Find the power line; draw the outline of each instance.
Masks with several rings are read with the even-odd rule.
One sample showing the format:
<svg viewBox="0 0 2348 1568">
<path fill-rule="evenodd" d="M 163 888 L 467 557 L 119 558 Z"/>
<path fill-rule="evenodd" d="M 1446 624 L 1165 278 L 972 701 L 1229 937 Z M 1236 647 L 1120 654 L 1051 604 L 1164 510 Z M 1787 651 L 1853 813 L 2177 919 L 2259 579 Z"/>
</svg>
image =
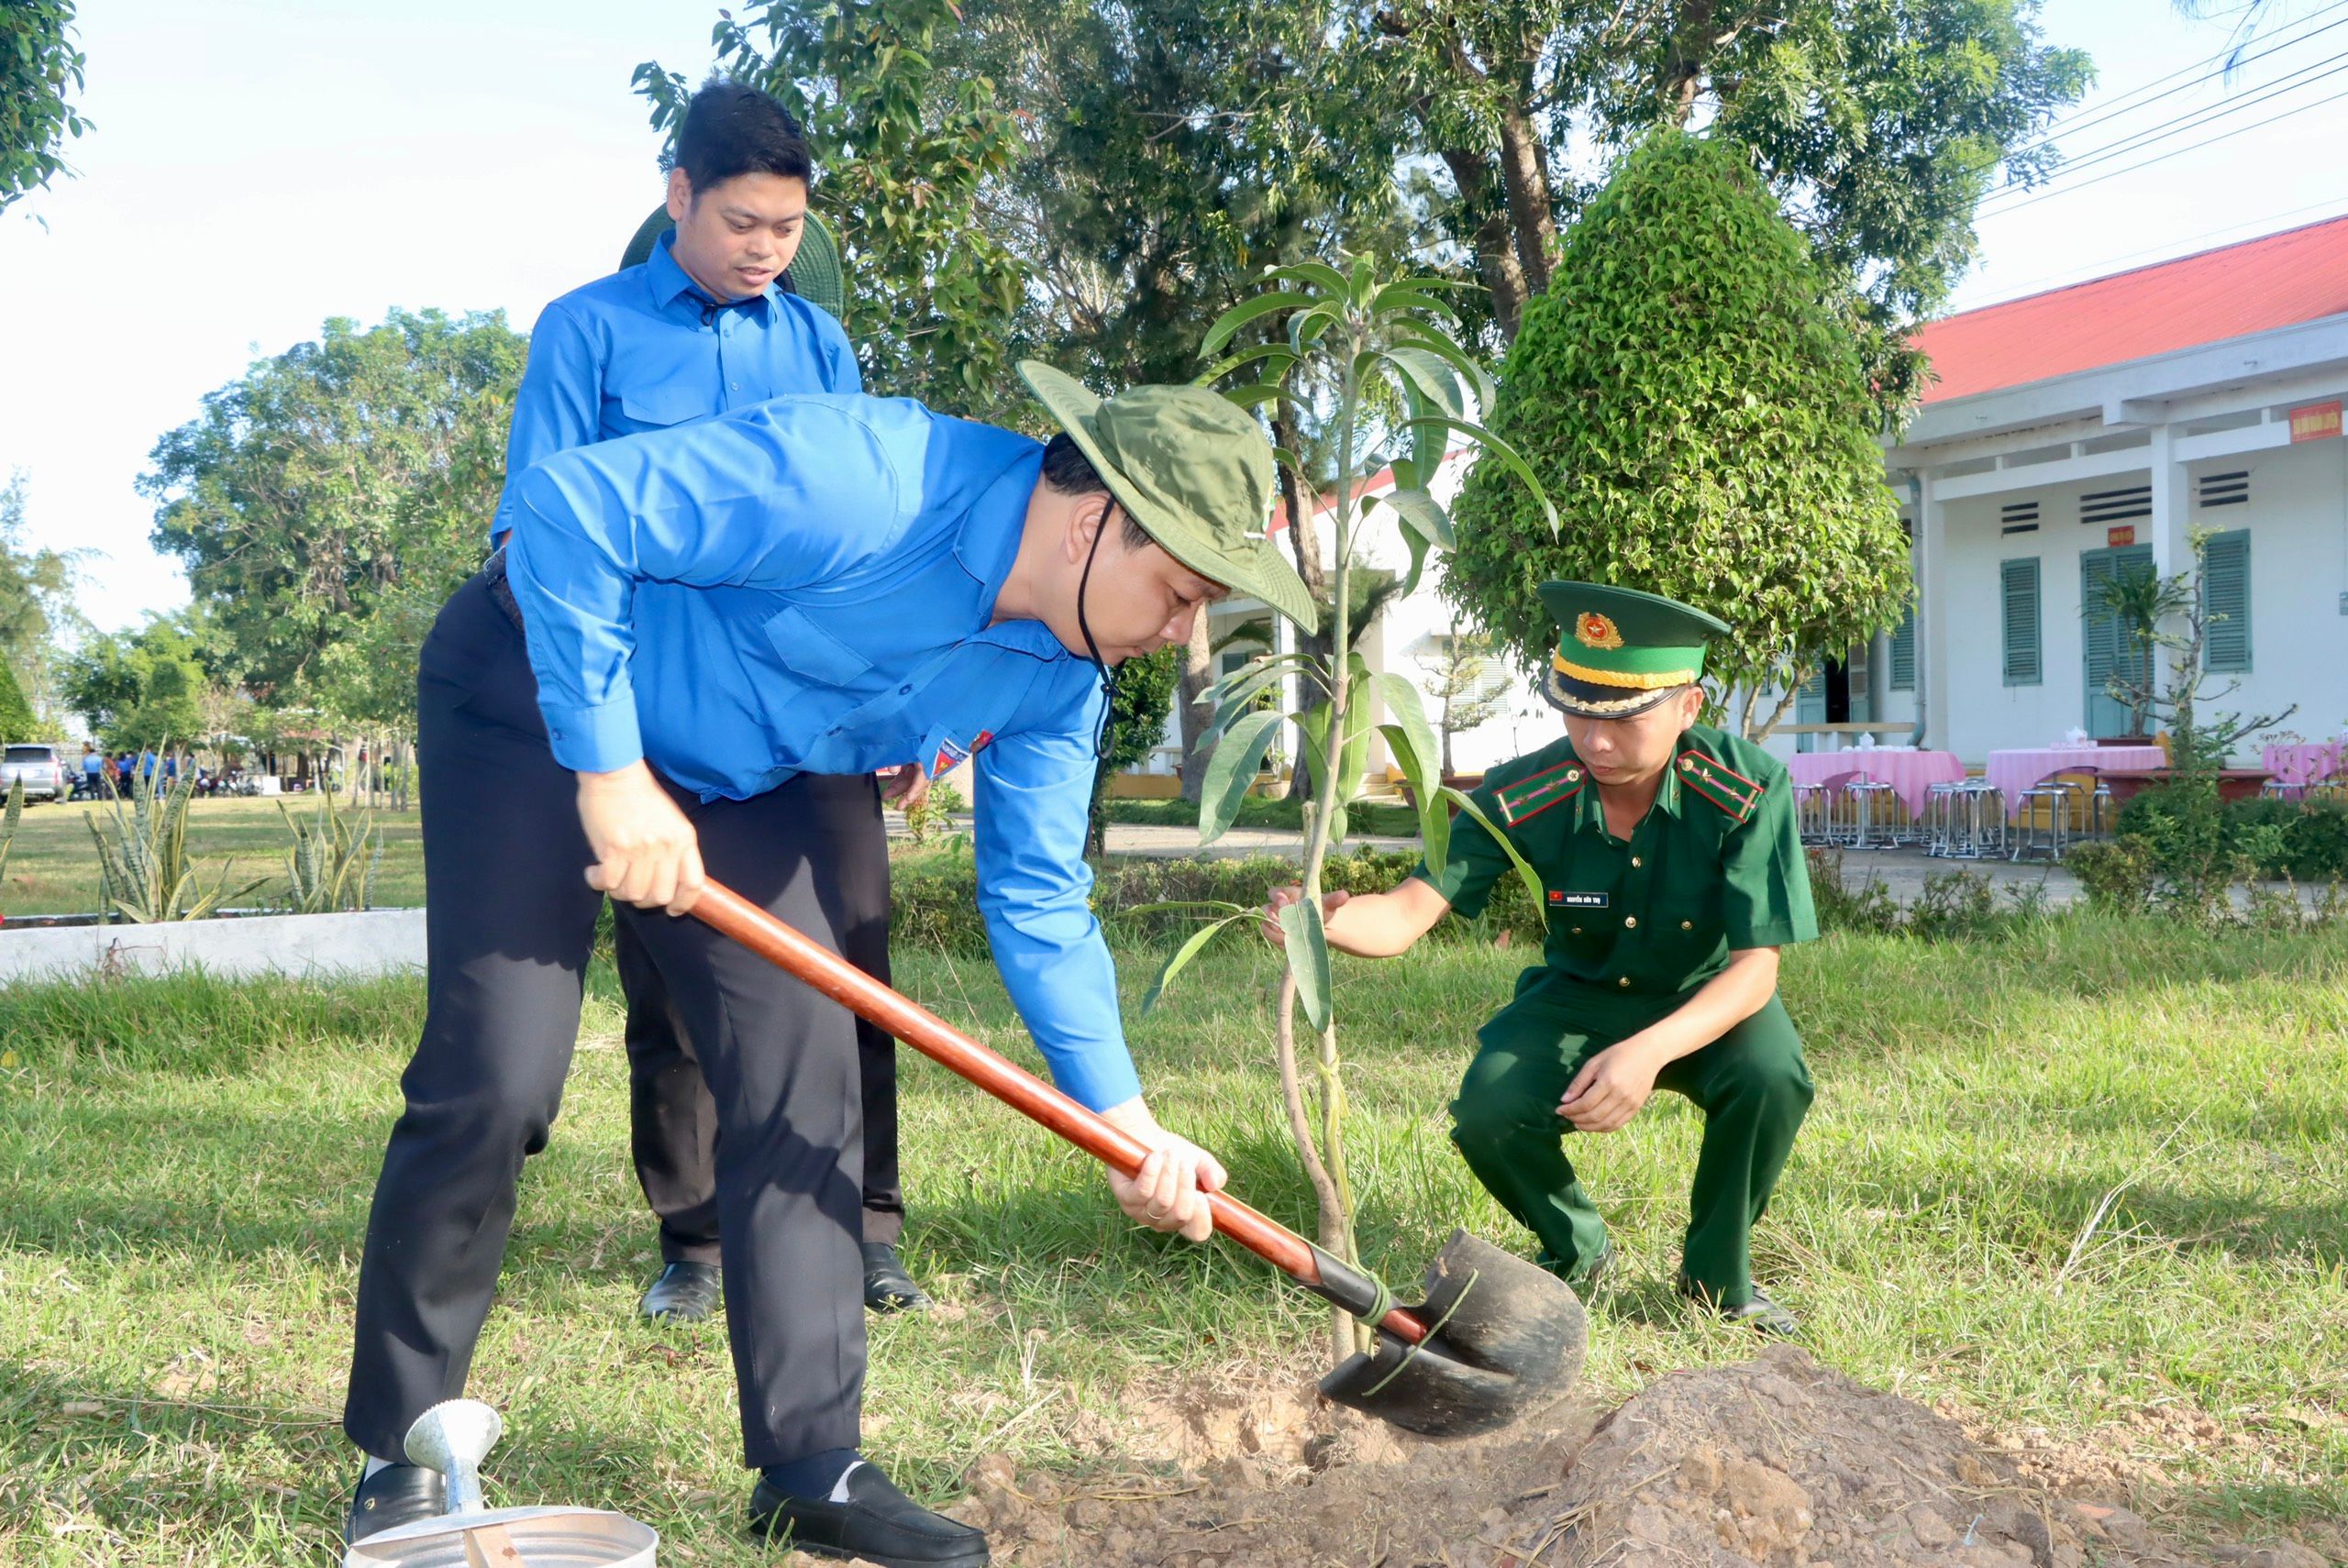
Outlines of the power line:
<svg viewBox="0 0 2348 1568">
<path fill-rule="evenodd" d="M 2314 108 L 2348 97 L 2348 88 L 2325 97 L 2302 104 L 2272 116 L 2110 171 L 2080 182 L 2043 192 L 1997 208 L 1994 212 L 1977 215 L 2003 215 L 2053 197 L 2061 196 L 2221 142 Z"/>
<path fill-rule="evenodd" d="M 2339 28 L 2348 26 L 2348 16 L 2290 39 L 2277 40 L 2267 48 L 2237 60 L 2225 60 L 2225 50 L 2212 59 L 2224 61 L 2223 64 L 2159 94 L 2132 104 L 2117 103 L 2104 106 L 2090 118 L 2078 120 L 2076 116 L 2051 125 L 2045 134 L 2021 150 L 2052 144 L 2058 137 L 2066 137 L 2121 116 L 2231 73 L 2234 71 Z M 2305 19 L 2309 20 L 2348 5 L 2348 0 L 2335 0 L 2332 5 Z M 2149 86 L 2171 80 L 2164 78 Z M 2198 65 L 2185 69 L 2198 70 Z"/>
<path fill-rule="evenodd" d="M 2128 90 L 2106 105 L 2081 106 L 2049 123 L 2049 139 L 2055 132 L 2083 128 L 2077 123 L 2083 115 L 2103 117 L 2127 107 L 2141 107 L 2147 100 L 2131 105 L 2128 100 L 2190 74 L 2196 82 L 2206 81 L 2279 49 L 2316 35 L 2312 32 L 2292 37 L 2277 37 L 2270 47 L 2257 55 L 2233 59 L 2234 50 L 2232 46 Z M 2284 33 L 2348 6 L 2348 0 L 2334 0 L 2286 26 Z"/>
<path fill-rule="evenodd" d="M 2061 180 L 2074 172 L 2243 111 L 2293 91 L 2320 83 L 2340 73 L 2340 61 L 2348 61 L 2347 50 L 2298 69 L 2251 95 L 2187 113 L 2090 149 L 2076 158 L 2067 160 L 2050 176 L 2050 182 Z M 2032 188 L 2010 180 L 1984 195 L 1987 202 L 2003 192 Z"/>
</svg>

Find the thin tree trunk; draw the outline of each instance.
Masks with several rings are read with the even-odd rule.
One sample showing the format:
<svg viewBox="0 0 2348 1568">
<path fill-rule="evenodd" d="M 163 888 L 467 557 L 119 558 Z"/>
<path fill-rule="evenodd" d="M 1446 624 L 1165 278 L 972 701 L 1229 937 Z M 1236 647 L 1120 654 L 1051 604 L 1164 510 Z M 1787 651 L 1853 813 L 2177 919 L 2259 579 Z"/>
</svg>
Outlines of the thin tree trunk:
<svg viewBox="0 0 2348 1568">
<path fill-rule="evenodd" d="M 1319 536 L 1317 498 L 1296 469 L 1284 463 L 1280 469 L 1281 491 L 1289 520 L 1288 533 L 1291 555 L 1311 595 L 1317 602 L 1327 597 L 1327 574 Z M 1309 794 L 1310 737 L 1300 723 L 1295 725 L 1291 754 L 1297 760 L 1290 771 L 1288 798 L 1302 800 Z M 1301 455 L 1301 436 L 1291 411 L 1285 403 L 1276 403 L 1272 425 L 1276 443 L 1289 453 Z M 1296 632 L 1296 648 L 1326 667 L 1329 648 L 1325 635 L 1306 635 L 1300 627 Z"/>
<path fill-rule="evenodd" d="M 1515 249 L 1527 295 L 1546 293 L 1557 242 L 1552 190 L 1542 138 L 1528 110 L 1513 105 L 1501 116 L 1501 171 L 1510 212 Z"/>
<path fill-rule="evenodd" d="M 1483 221 L 1478 226 L 1474 242 L 1484 281 L 1490 293 L 1496 320 L 1506 341 L 1513 342 L 1530 292 L 1517 248 L 1513 226 L 1502 203 L 1492 202 Z M 1441 154 L 1460 193 L 1463 205 L 1472 210 L 1488 203 L 1492 173 L 1489 158 L 1472 149 L 1447 150 Z"/>
<path fill-rule="evenodd" d="M 1208 615 L 1202 613 L 1195 616 L 1177 693 L 1177 701 L 1183 754 L 1178 767 L 1183 799 L 1194 804 L 1201 803 L 1209 754 L 1201 742 L 1213 716 L 1213 706 L 1202 701 L 1203 694 L 1214 680 Z"/>
</svg>

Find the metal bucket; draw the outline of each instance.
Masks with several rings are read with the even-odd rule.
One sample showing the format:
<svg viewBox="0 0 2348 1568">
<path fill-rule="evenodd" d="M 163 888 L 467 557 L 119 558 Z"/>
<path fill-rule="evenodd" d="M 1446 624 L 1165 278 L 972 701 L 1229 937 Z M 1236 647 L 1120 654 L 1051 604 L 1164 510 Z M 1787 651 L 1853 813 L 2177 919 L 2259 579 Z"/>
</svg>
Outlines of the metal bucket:
<svg viewBox="0 0 2348 1568">
<path fill-rule="evenodd" d="M 491 1526 L 503 1527 L 521 1560 L 510 1568 L 654 1568 L 659 1538 L 652 1528 L 615 1512 L 557 1507 L 534 1507 L 443 1516 L 382 1531 L 347 1549 L 343 1568 L 477 1568 L 482 1559 L 467 1555 L 465 1533 Z M 508 1564 L 491 1558 L 492 1568 L 508 1568 Z"/>
<path fill-rule="evenodd" d="M 476 1401 L 457 1399 L 435 1406 L 417 1418 L 404 1439 L 407 1461 L 441 1472 L 447 1478 L 448 1512 L 371 1535 L 346 1549 L 343 1568 L 653 1568 L 659 1537 L 651 1528 L 616 1512 L 562 1507 L 533 1507 L 490 1510 L 482 1507 L 479 1463 L 504 1431 L 496 1411 Z"/>
</svg>

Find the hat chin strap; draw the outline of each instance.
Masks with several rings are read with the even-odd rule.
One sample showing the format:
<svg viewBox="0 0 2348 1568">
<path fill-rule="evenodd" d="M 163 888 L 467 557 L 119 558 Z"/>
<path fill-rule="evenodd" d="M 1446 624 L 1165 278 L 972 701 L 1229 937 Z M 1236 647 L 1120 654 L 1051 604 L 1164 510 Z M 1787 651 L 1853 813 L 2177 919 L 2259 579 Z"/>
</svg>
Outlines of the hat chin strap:
<svg viewBox="0 0 2348 1568">
<path fill-rule="evenodd" d="M 1085 641 L 1088 656 L 1100 675 L 1105 704 L 1101 732 L 1096 743 L 1096 758 L 1105 760 L 1111 752 L 1115 720 L 1114 710 L 1118 671 L 1105 664 L 1089 624 L 1085 609 L 1089 582 L 1100 543 L 1119 506 L 1113 499 L 1104 512 L 1091 546 L 1080 581 L 1077 612 L 1080 633 Z"/>
</svg>

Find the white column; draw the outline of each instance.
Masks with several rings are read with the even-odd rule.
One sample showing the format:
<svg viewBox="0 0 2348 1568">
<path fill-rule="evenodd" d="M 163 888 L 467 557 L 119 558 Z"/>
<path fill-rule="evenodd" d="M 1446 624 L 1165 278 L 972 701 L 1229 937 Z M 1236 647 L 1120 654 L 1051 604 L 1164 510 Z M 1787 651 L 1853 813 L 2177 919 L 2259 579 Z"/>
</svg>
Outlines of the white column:
<svg viewBox="0 0 2348 1568">
<path fill-rule="evenodd" d="M 1914 558 L 1918 593 L 1915 638 L 1916 693 L 1922 707 L 1923 745 L 1954 750 L 1950 683 L 1947 679 L 1943 607 L 1947 595 L 1942 580 L 1947 557 L 1945 507 L 1935 496 L 1930 474 L 1917 475 Z"/>
<path fill-rule="evenodd" d="M 2148 458 L 2152 513 L 2149 526 L 2154 572 L 2163 579 L 2192 569 L 2192 559 L 2188 536 L 2190 499 L 2186 466 L 2174 459 L 2174 426 L 2165 420 L 2152 427 Z"/>
</svg>

